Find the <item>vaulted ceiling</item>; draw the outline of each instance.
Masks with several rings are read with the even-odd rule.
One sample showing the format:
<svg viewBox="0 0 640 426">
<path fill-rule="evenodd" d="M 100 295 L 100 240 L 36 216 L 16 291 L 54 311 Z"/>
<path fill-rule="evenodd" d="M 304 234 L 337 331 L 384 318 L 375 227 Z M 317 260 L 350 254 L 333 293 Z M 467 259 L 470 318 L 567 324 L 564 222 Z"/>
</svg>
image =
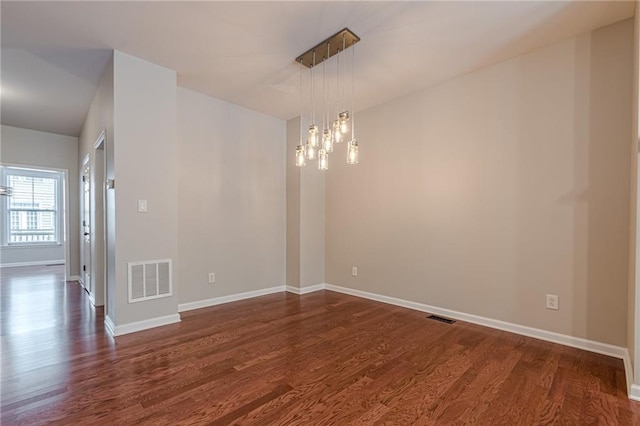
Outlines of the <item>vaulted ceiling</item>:
<svg viewBox="0 0 640 426">
<path fill-rule="evenodd" d="M 459 75 L 632 16 L 635 3 L 626 1 L 488 2 L 196 2 L 179 1 L 165 2 L 135 1 L 123 2 L 55 2 L 2 1 L 0 5 L 1 19 L 1 118 L 3 124 L 77 136 L 113 48 L 177 71 L 178 85 L 282 119 L 298 116 L 300 109 L 299 92 L 300 66 L 293 62 L 296 56 L 344 27 L 348 27 L 362 38 L 356 53 L 356 110 L 371 107 Z"/>
</svg>

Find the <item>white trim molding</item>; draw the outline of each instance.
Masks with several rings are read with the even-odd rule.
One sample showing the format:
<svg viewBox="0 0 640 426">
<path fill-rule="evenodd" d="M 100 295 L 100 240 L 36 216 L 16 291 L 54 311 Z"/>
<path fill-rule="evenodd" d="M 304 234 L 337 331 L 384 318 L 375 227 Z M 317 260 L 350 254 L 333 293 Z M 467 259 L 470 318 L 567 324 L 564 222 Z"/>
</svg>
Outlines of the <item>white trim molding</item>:
<svg viewBox="0 0 640 426">
<path fill-rule="evenodd" d="M 112 337 L 115 336 L 115 326 L 113 322 L 109 316 L 107 315 L 106 314 L 104 323 L 106 331 L 107 331 Z"/>
<path fill-rule="evenodd" d="M 640 386 L 635 385 L 633 382 L 633 371 L 631 359 L 629 351 L 626 347 L 623 359 L 624 366 L 626 378 L 627 392 L 629 398 L 640 402 Z M 636 395 L 634 395 L 634 386 L 638 388 L 635 390 Z"/>
<path fill-rule="evenodd" d="M 285 286 L 277 286 L 269 288 L 223 296 L 192 302 L 183 303 L 178 305 L 178 312 L 183 312 L 217 305 L 252 298 L 275 293 L 281 292 L 285 290 Z"/>
<path fill-rule="evenodd" d="M 629 394 L 629 399 L 636 401 L 640 401 L 640 385 L 632 384 L 630 388 Z"/>
<path fill-rule="evenodd" d="M 312 292 L 319 291 L 325 289 L 325 285 L 326 284 L 322 283 L 321 284 L 311 285 L 313 286 L 299 287 L 291 286 L 287 285 L 286 287 L 286 291 L 294 294 L 301 295 L 307 294 Z"/>
<path fill-rule="evenodd" d="M 8 263 L 0 264 L 0 268 L 17 267 L 39 266 L 54 265 L 65 265 L 65 259 L 59 259 L 57 260 L 50 260 L 34 261 L 24 262 Z"/>
<path fill-rule="evenodd" d="M 279 286 L 258 290 L 224 296 L 193 302 L 178 304 L 178 311 L 182 312 L 252 298 L 284 291 L 299 295 L 302 295 L 322 290 L 327 290 L 350 295 L 419 311 L 443 316 L 487 327 L 534 338 L 609 356 L 623 360 L 627 383 L 627 391 L 630 399 L 640 401 L 640 385 L 633 384 L 633 374 L 629 352 L 627 348 L 535 328 L 456 311 L 444 308 L 349 288 L 324 283 L 300 288 L 292 286 Z M 139 322 L 149 326 L 142 328 L 138 328 L 137 323 L 126 324 L 115 328 L 113 335 L 118 335 L 166 324 L 165 323 L 148 325 L 159 319 Z M 114 327 L 107 316 L 104 323 L 109 331 Z"/>
<path fill-rule="evenodd" d="M 107 316 L 105 318 L 105 326 L 109 332 L 114 337 L 145 330 L 161 326 L 177 323 L 181 321 L 180 314 L 173 314 L 140 321 L 133 322 L 121 325 L 114 325 L 113 321 Z"/>
<path fill-rule="evenodd" d="M 627 348 L 612 345 L 549 331 L 488 318 L 406 300 L 333 285 L 325 284 L 324 289 L 351 295 L 420 311 L 447 317 L 492 328 L 539 339 L 618 358 L 624 360 Z"/>
<path fill-rule="evenodd" d="M 66 277 L 66 281 L 78 281 L 80 284 L 81 280 L 81 277 L 78 275 L 74 275 Z"/>
</svg>

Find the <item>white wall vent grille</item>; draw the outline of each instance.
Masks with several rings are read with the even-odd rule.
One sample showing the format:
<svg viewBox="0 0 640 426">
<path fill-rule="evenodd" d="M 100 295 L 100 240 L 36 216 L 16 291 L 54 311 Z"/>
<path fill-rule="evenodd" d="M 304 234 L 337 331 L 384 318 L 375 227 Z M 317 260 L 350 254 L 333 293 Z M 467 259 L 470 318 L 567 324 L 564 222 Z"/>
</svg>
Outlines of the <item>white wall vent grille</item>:
<svg viewBox="0 0 640 426">
<path fill-rule="evenodd" d="M 172 263 L 170 259 L 158 260 L 139 262 L 128 262 L 128 293 L 129 303 L 138 302 L 165 297 L 172 296 L 172 281 L 171 277 Z"/>
</svg>

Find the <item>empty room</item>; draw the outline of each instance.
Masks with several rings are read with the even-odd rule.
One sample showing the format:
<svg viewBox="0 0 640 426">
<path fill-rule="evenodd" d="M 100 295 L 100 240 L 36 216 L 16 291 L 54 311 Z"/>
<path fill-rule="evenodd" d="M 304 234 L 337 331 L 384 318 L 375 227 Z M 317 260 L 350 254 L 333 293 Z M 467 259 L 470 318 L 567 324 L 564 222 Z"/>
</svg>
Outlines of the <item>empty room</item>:
<svg viewBox="0 0 640 426">
<path fill-rule="evenodd" d="M 122 1 L 1 1 L 0 10 L 0 424 L 210 425 L 640 425 L 640 290 L 639 181 L 640 1 Z"/>
</svg>

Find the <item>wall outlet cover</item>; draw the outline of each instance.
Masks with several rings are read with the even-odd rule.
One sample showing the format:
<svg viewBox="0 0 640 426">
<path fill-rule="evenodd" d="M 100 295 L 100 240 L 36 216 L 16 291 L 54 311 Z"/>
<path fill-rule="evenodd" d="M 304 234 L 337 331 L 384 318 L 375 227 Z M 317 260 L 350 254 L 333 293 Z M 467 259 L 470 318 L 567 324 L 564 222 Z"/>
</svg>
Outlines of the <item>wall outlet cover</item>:
<svg viewBox="0 0 640 426">
<path fill-rule="evenodd" d="M 546 308 L 548 309 L 555 310 L 559 310 L 559 297 L 560 296 L 547 294 L 546 297 Z"/>
</svg>

